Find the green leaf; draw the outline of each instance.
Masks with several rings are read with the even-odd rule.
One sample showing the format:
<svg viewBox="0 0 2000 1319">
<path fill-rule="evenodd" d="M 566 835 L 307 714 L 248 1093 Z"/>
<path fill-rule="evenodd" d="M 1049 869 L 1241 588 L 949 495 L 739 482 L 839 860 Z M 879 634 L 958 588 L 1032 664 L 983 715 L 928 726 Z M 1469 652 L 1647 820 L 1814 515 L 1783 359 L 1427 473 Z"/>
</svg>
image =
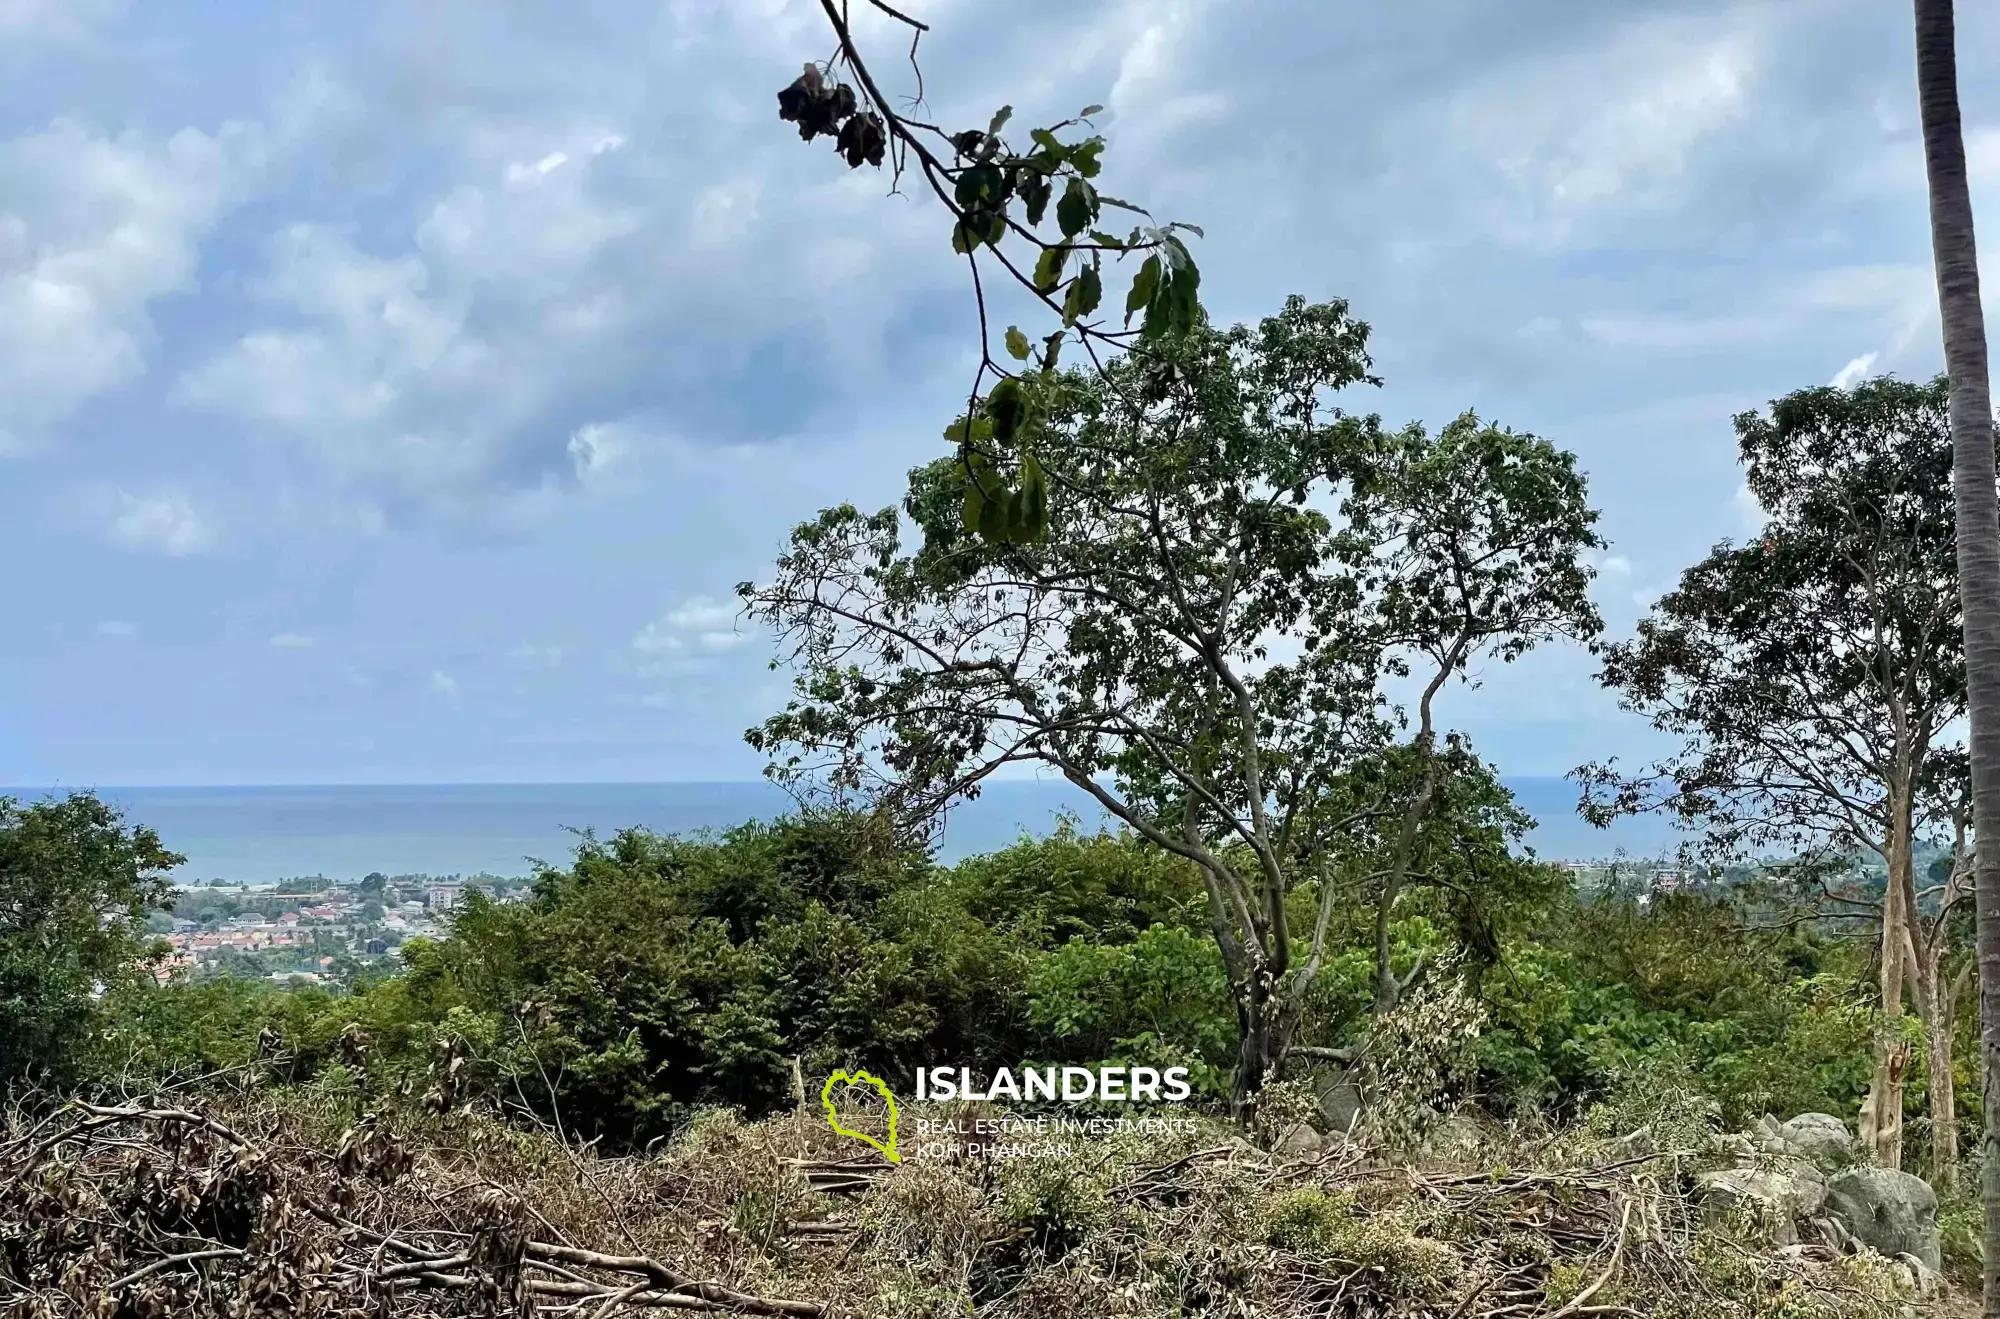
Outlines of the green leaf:
<svg viewBox="0 0 2000 1319">
<path fill-rule="evenodd" d="M 960 208 L 973 208 L 983 201 L 998 200 L 1003 192 L 1004 177 L 998 167 L 989 163 L 966 168 L 960 172 L 955 185 L 955 198 Z"/>
<path fill-rule="evenodd" d="M 970 478 L 966 479 L 962 510 L 962 524 L 965 531 L 970 534 L 978 534 L 982 522 L 986 503 L 976 483 Z"/>
<path fill-rule="evenodd" d="M 1101 282 L 1096 265 L 1092 263 L 1084 266 L 1070 284 L 1064 307 L 1064 325 L 1070 326 L 1095 311 L 1101 300 Z"/>
<path fill-rule="evenodd" d="M 957 445 L 986 443 L 992 439 L 993 425 L 991 418 L 982 416 L 972 420 L 968 433 L 966 417 L 961 416 L 944 430 L 944 439 Z"/>
<path fill-rule="evenodd" d="M 1095 190 L 1083 178 L 1071 178 L 1058 205 L 1057 216 L 1059 226 L 1065 238 L 1072 238 L 1088 229 L 1096 217 L 1097 210 Z"/>
<path fill-rule="evenodd" d="M 1013 110 L 1012 105 L 1003 105 L 994 115 L 991 120 L 987 132 L 990 137 L 997 137 L 1012 116 Z"/>
<path fill-rule="evenodd" d="M 985 539 L 995 542 L 1004 541 L 1006 537 L 1007 519 L 1007 503 L 1010 497 L 1007 491 L 993 491 L 993 497 L 982 500 L 976 523 L 976 531 Z"/>
<path fill-rule="evenodd" d="M 1061 283 L 1063 266 L 1071 249 L 1063 244 L 1044 249 L 1037 261 L 1034 273 L 1034 282 L 1038 291 L 1045 294 L 1052 292 Z"/>
<path fill-rule="evenodd" d="M 978 238 L 967 226 L 965 222 L 954 223 L 952 234 L 952 249 L 955 254 L 963 255 L 971 251 L 978 243 Z"/>
<path fill-rule="evenodd" d="M 1114 236 L 1100 230 L 1092 230 L 1088 235 L 1091 241 L 1101 246 L 1117 250 L 1123 250 L 1126 244 Z"/>
<path fill-rule="evenodd" d="M 1049 129 L 1037 128 L 1031 131 L 1031 139 L 1046 152 L 1052 155 L 1059 161 L 1066 156 L 1066 149 Z"/>
<path fill-rule="evenodd" d="M 1005 344 L 1007 352 L 1016 360 L 1025 361 L 1030 357 L 1032 349 L 1026 336 L 1017 326 L 1010 326 L 1005 335 Z"/>
<path fill-rule="evenodd" d="M 1119 199 L 1099 194 L 1097 199 L 1101 204 L 1111 206 L 1151 218 L 1150 213 L 1143 208 Z M 1137 244 L 1139 231 L 1135 229 L 1132 243 Z"/>
<path fill-rule="evenodd" d="M 1156 296 L 1161 274 L 1161 262 L 1156 254 L 1147 258 L 1138 271 L 1126 300 L 1125 323 L 1128 327 L 1134 314 L 1150 306 Z"/>
<path fill-rule="evenodd" d="M 1024 202 L 1027 222 L 1031 228 L 1041 223 L 1052 195 L 1052 187 L 1046 175 L 1032 172 L 1022 180 L 1019 192 Z"/>
<path fill-rule="evenodd" d="M 1101 113 L 1105 108 L 1101 105 L 1092 104 L 1087 106 L 1079 113 L 1078 118 L 1083 119 L 1089 118 L 1096 114 Z"/>
<path fill-rule="evenodd" d="M 1069 160 L 1081 175 L 1087 178 L 1094 178 L 1101 170 L 1100 156 L 1104 146 L 1103 138 L 1092 138 L 1069 151 Z"/>
<path fill-rule="evenodd" d="M 1066 337 L 1065 332 L 1058 331 L 1044 337 L 1044 354 L 1042 364 L 1044 370 L 1053 371 L 1056 366 L 1061 347 Z"/>
<path fill-rule="evenodd" d="M 1009 542 L 1017 542 L 1025 539 L 1024 533 L 1030 529 L 1027 492 L 1023 489 L 1017 488 L 1010 492 L 1008 500 L 1005 539 Z"/>
<path fill-rule="evenodd" d="M 1031 454 L 1025 457 L 1022 466 L 1024 502 L 1023 511 L 1023 528 L 1034 541 L 1045 539 L 1047 527 L 1047 484 L 1045 475 L 1037 459 Z"/>
<path fill-rule="evenodd" d="M 986 399 L 986 410 L 992 420 L 992 437 L 1000 445 L 1010 445 L 1026 417 L 1027 404 L 1017 380 L 1006 378 L 997 383 Z"/>
</svg>

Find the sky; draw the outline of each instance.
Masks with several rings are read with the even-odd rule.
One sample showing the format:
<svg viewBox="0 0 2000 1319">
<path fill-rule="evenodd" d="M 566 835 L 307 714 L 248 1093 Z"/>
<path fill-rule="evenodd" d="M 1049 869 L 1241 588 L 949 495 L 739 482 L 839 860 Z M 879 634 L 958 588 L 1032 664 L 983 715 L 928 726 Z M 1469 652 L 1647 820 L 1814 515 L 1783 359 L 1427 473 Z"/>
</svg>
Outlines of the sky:
<svg viewBox="0 0 2000 1319">
<path fill-rule="evenodd" d="M 732 587 L 766 571 L 789 527 L 831 503 L 891 504 L 909 467 L 935 456 L 971 363 L 972 303 L 939 212 L 778 123 L 774 93 L 830 45 L 817 0 L 402 0 L 398 3 L 141 5 L 108 0 L 0 0 L 0 552 L 11 565 L 0 645 L 0 786 L 749 779 L 762 765 L 740 736 L 785 696 L 768 641 L 737 626 Z M 1370 325 L 1382 386 L 1344 405 L 1435 426 L 1469 408 L 1577 453 L 1609 540 L 1596 593 L 1614 637 L 1710 545 L 1756 526 L 1737 468 L 1731 416 L 1802 386 L 1940 369 L 1908 6 L 1869 0 L 1356 0 L 909 0 L 923 19 L 927 106 L 942 123 L 980 126 L 1004 102 L 1028 125 L 1103 104 L 1107 191 L 1200 226 L 1205 299 L 1218 320 L 1268 315 L 1289 294 L 1345 298 Z M 1656 745 L 1594 682 L 1591 656 L 1570 647 L 1483 672 L 1444 711 L 1505 774 L 1537 776 Z M 1961 4 L 1960 62 L 1975 206 L 2000 227 L 2000 5 Z M 898 34 L 864 24 L 893 92 L 913 91 Z"/>
</svg>

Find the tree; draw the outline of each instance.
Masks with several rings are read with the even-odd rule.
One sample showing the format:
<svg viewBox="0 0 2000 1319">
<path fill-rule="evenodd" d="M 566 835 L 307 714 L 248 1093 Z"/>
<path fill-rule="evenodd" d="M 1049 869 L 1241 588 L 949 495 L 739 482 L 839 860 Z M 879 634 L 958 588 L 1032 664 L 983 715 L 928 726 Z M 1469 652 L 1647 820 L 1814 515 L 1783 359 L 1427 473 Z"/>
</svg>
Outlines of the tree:
<svg viewBox="0 0 2000 1319">
<path fill-rule="evenodd" d="M 1058 318 L 1058 328 L 1039 340 L 1038 370 L 1053 371 L 1064 343 L 1073 342 L 1101 371 L 1104 355 L 1135 351 L 1148 356 L 1164 337 L 1184 333 L 1200 319 L 1199 272 L 1182 234 L 1202 234 L 1194 225 L 1156 222 L 1145 209 L 1098 191 L 1105 139 L 1076 136 L 1103 107 L 1087 106 L 1074 117 L 1027 133 L 1034 150 L 1020 151 L 1003 135 L 1014 109 L 1002 105 L 984 127 L 953 132 L 913 117 L 926 95 L 917 49 L 929 26 L 880 0 L 867 6 L 911 37 L 908 59 L 916 83 L 907 114 L 896 109 L 862 56 L 847 3 L 820 0 L 837 45 L 832 59 L 808 65 L 778 96 L 780 119 L 797 126 L 801 139 L 829 138 L 849 168 L 890 165 L 893 189 L 913 170 L 949 213 L 951 249 L 967 259 L 978 317 L 979 354 L 965 412 L 947 435 L 958 444 L 964 532 L 997 541 L 1046 533 L 1047 489 L 1032 450 L 1014 443 L 1016 370 L 994 356 L 987 284 L 995 267 L 1038 306 Z M 1095 318 L 1102 301 L 1107 259 L 1135 258 L 1122 327 L 1110 328 Z M 1010 325 L 1001 340 L 1016 365 L 1038 357 L 1027 333 Z M 1143 219 L 1122 238 L 1109 232 L 1108 207 Z"/>
<path fill-rule="evenodd" d="M 1931 866 L 1930 885 L 1917 895 L 1935 900 L 1927 907 L 1919 905 L 1912 916 L 1913 983 L 1927 1034 L 1929 1092 L 1932 1123 L 1933 1174 L 1942 1188 L 1956 1191 L 1959 1181 L 1960 1144 L 1956 1102 L 1955 1045 L 1959 1005 L 1978 963 L 1975 956 L 1958 957 L 1965 943 L 1959 928 L 1971 898 L 1976 857 L 1969 838 L 1970 804 L 1963 791 L 1953 817 L 1954 834 L 1951 853 Z M 1970 787 L 1963 769 L 1952 776 L 1961 790 Z"/>
<path fill-rule="evenodd" d="M 1289 300 L 1279 316 L 1223 331 L 1204 326 L 1096 371 L 1043 372 L 1024 384 L 1019 402 L 1048 480 L 1047 538 L 1009 541 L 967 537 L 952 458 L 913 470 L 904 507 L 867 515 L 845 504 L 796 529 L 770 583 L 740 587 L 749 612 L 774 626 L 798 670 L 796 700 L 748 735 L 786 784 L 868 794 L 907 820 L 929 820 L 1009 764 L 1050 766 L 1149 842 L 1197 866 L 1238 1019 L 1237 1108 L 1283 1065 L 1324 955 L 1331 906 L 1346 877 L 1383 885 L 1391 906 L 1414 851 L 1405 844 L 1372 873 L 1340 874 L 1337 849 L 1305 845 L 1392 816 L 1407 835 L 1427 819 L 1450 758 L 1438 755 L 1434 699 L 1482 656 L 1511 660 L 1545 638 L 1595 633 L 1584 554 L 1598 544 L 1574 459 L 1547 443 L 1463 416 L 1433 435 L 1339 412 L 1327 396 L 1368 379 L 1365 330 L 1342 305 Z M 1413 732 L 1393 705 L 1383 679 L 1415 687 Z M 1295 934 L 1292 895 L 1319 892 Z M 923 538 L 920 548 L 904 548 L 904 514 Z"/>
<path fill-rule="evenodd" d="M 1644 776 L 1621 782 L 1612 766 L 1585 766 L 1586 812 L 1601 821 L 1620 811 L 1659 808 L 1705 830 L 1711 857 L 1720 862 L 1757 848 L 1820 861 L 1861 848 L 1884 862 L 1879 997 L 1883 1020 L 1877 1068 L 1863 1122 L 1864 1141 L 1886 1167 L 1900 1166 L 1903 1064 L 1895 1030 L 1907 991 L 1936 1035 L 1936 1004 L 1919 972 L 1915 846 L 1920 835 L 1950 828 L 1962 753 L 1955 729 L 1965 710 L 1965 670 L 1959 646 L 1944 381 L 1921 385 L 1881 378 L 1854 387 L 1804 389 L 1735 419 L 1747 483 L 1769 518 L 1759 538 L 1741 546 L 1725 542 L 1684 573 L 1677 589 L 1659 601 L 1631 641 L 1608 647 L 1601 679 L 1683 748 Z"/>
<path fill-rule="evenodd" d="M 117 812 L 91 794 L 78 794 L 26 804 L 0 797 L 0 1080 L 34 1075 L 62 1082 L 73 1079 L 91 1038 L 97 991 L 143 973 L 145 962 L 162 947 L 147 934 L 148 916 L 171 906 L 173 895 L 167 874 L 185 859 L 166 850 L 152 829 L 125 826 Z"/>
<path fill-rule="evenodd" d="M 1944 348 L 1950 392 L 1957 557 L 1969 691 L 1971 784 L 1975 841 L 2000 835 L 2000 496 L 1996 496 L 1992 407 L 1975 235 L 1957 91 L 1954 12 L 1951 0 L 1915 0 L 1917 73 Z M 1978 845 L 1974 876 L 1984 1067 L 1983 1199 L 1985 1208 L 1983 1312 L 2000 1317 L 2000 849 Z"/>
</svg>

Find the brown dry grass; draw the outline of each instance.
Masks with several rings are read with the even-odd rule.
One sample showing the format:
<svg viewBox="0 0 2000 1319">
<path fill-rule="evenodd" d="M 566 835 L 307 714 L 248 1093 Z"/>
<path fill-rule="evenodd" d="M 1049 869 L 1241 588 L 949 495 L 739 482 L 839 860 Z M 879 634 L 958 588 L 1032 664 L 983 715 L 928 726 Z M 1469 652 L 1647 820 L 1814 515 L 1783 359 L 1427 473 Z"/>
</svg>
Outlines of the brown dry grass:
<svg viewBox="0 0 2000 1319">
<path fill-rule="evenodd" d="M 892 1165 L 805 1113 L 756 1124 L 706 1114 L 663 1150 L 615 1159 L 473 1115 L 378 1114 L 355 1122 L 293 1091 L 230 1098 L 16 1107 L 0 1131 L 0 1315 L 137 1319 L 174 1315 L 423 1316 L 556 1314 L 598 1319 L 643 1308 L 891 1319 L 977 1314 L 1019 1319 L 1098 1319 L 1102 1316 L 1427 1316 L 1431 1319 L 1588 1319 L 1609 1315 L 1741 1319 L 1846 1319 L 1937 1311 L 1905 1294 L 1887 1266 L 1812 1248 L 1777 1253 L 1699 1220 L 1674 1157 L 1609 1158 L 1573 1141 L 1544 1166 L 1506 1170 L 1468 1151 L 1459 1170 L 1378 1162 L 1361 1149 L 1287 1162 L 1257 1152 L 1218 1124 L 1178 1135 L 1090 1139 L 1068 1157 L 1005 1159 L 965 1151 Z"/>
</svg>

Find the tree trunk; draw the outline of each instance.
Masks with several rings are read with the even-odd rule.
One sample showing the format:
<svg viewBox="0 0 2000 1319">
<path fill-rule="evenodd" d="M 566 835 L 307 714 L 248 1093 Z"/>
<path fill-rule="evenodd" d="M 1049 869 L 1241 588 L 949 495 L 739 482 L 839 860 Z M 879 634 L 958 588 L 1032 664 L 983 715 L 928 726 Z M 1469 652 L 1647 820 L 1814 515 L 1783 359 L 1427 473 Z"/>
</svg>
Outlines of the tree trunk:
<svg viewBox="0 0 2000 1319">
<path fill-rule="evenodd" d="M 1904 1068 L 1897 1063 L 1905 987 L 1914 977 L 1915 968 L 1909 965 L 1913 916 L 1910 896 L 1914 889 L 1908 777 L 1900 775 L 1888 794 L 1889 828 L 1884 850 L 1887 871 L 1882 910 L 1878 989 L 1880 1020 L 1876 1041 L 1876 1062 L 1863 1108 L 1859 1136 L 1865 1151 L 1878 1166 L 1889 1169 L 1902 1168 Z"/>
<path fill-rule="evenodd" d="M 1941 1191 L 1956 1191 L 1958 1184 L 1959 1143 L 1957 1126 L 1954 1065 L 1957 1003 L 1961 981 L 1945 982 L 1943 975 L 1943 930 L 1938 931 L 1937 947 L 1926 951 L 1924 973 L 1925 989 L 1920 1001 L 1925 1006 L 1932 1133 L 1932 1183 Z"/>
<path fill-rule="evenodd" d="M 1985 1211 L 1983 1315 L 2000 1319 L 2000 848 L 1983 842 L 2000 836 L 2000 492 L 1996 492 L 1993 420 L 1974 228 L 1958 100 L 1953 0 L 1915 0 L 1917 70 L 1944 351 L 1950 385 L 1956 547 L 1964 625 L 1969 714 L 1983 1078 L 1982 1197 Z"/>
<path fill-rule="evenodd" d="M 1279 1079 L 1290 1034 L 1278 1010 L 1268 977 L 1261 975 L 1236 988 L 1239 1048 L 1232 1092 L 1231 1117 L 1239 1123 L 1254 1123 L 1257 1097 L 1266 1084 Z"/>
</svg>

